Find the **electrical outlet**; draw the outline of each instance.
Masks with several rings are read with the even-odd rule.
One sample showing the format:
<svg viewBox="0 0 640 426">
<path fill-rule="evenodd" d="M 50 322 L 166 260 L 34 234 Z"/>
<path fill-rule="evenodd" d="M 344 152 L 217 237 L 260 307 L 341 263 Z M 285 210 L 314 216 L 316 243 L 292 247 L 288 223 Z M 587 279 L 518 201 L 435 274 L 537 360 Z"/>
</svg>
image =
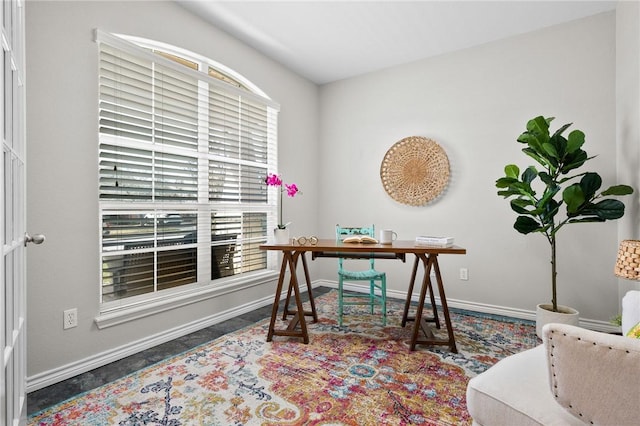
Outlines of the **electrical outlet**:
<svg viewBox="0 0 640 426">
<path fill-rule="evenodd" d="M 66 310 L 63 313 L 63 329 L 67 329 L 75 327 L 78 325 L 77 308 L 74 308 Z"/>
<path fill-rule="evenodd" d="M 466 268 L 460 268 L 459 272 L 459 276 L 460 280 L 468 280 L 468 269 Z"/>
</svg>

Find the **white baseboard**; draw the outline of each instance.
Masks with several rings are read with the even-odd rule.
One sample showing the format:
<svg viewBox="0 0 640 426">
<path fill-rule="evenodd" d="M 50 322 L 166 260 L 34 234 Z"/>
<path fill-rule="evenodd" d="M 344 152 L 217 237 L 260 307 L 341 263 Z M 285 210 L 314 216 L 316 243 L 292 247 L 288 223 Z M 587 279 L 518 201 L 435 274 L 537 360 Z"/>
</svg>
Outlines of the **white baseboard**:
<svg viewBox="0 0 640 426">
<path fill-rule="evenodd" d="M 532 321 L 536 321 L 536 315 L 535 310 L 525 310 L 495 305 L 485 304 L 447 298 L 448 307 L 489 314 L 505 316 Z M 579 325 L 584 328 L 608 333 L 619 332 L 619 327 L 613 325 L 608 322 L 583 318 L 580 318 Z M 369 286 L 350 283 L 345 283 L 345 289 L 352 291 L 367 293 Z M 406 299 L 406 292 L 387 289 L 387 296 L 393 298 L 402 299 Z M 338 288 L 338 283 L 334 281 L 324 281 L 316 283 L 320 286 Z M 420 295 L 415 293 L 412 296 L 412 301 L 417 301 Z M 440 304 L 440 298 L 435 296 L 436 304 Z"/>
<path fill-rule="evenodd" d="M 245 304 L 201 319 L 188 324 L 179 326 L 144 338 L 139 340 L 62 366 L 31 376 L 27 378 L 27 393 L 32 392 L 108 364 L 139 352 L 224 321 L 273 303 L 273 296 L 268 296 Z M 306 288 L 301 285 L 301 291 L 306 293 Z M 286 297 L 286 291 L 282 293 L 281 299 Z"/>
<path fill-rule="evenodd" d="M 273 303 L 273 296 L 268 296 L 225 311 L 201 319 L 139 340 L 54 369 L 43 372 L 27 378 L 27 393 L 43 388 L 121 359 L 139 352 L 199 330 Z M 535 321 L 535 311 L 524 310 L 452 299 L 447 299 L 449 307 L 490 314 L 500 315 Z M 580 318 L 580 326 L 597 331 L 608 332 L 619 331 L 618 328 L 606 322 Z M 319 280 L 312 283 L 313 288 L 320 286 L 337 288 L 337 281 Z M 355 284 L 346 284 L 345 288 L 351 291 L 367 293 L 369 287 Z M 392 298 L 405 299 L 407 293 L 396 290 L 387 290 L 387 296 Z M 411 299 L 416 302 L 419 296 L 414 294 Z M 439 304 L 440 300 L 436 296 L 436 303 Z M 303 285 L 301 291 L 306 291 Z M 282 297 L 287 297 L 285 292 Z"/>
</svg>

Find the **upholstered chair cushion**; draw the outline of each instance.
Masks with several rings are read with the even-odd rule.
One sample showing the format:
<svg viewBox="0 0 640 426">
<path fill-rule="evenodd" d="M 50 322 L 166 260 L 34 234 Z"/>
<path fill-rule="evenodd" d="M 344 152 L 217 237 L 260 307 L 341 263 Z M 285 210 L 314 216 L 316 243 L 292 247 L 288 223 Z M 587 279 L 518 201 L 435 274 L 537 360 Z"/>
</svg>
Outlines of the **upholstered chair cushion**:
<svg viewBox="0 0 640 426">
<path fill-rule="evenodd" d="M 555 402 L 549 388 L 545 349 L 542 344 L 537 347 L 503 359 L 483 373 L 470 380 L 467 389 L 467 402 L 468 410 L 474 420 L 474 425 L 485 426 L 541 426 L 562 426 L 585 425 L 582 421 L 576 418 Z"/>
</svg>

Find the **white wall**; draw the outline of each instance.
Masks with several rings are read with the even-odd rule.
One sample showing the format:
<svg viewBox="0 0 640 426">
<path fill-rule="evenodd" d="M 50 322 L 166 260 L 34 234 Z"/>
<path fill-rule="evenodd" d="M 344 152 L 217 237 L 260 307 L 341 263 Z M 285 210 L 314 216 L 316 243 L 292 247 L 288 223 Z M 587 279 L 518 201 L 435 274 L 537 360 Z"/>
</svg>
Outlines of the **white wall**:
<svg viewBox="0 0 640 426">
<path fill-rule="evenodd" d="M 616 184 L 615 71 L 615 13 L 605 13 L 577 21 L 461 51 L 321 86 L 321 166 L 322 182 L 320 224 L 324 236 L 332 235 L 335 224 L 375 223 L 377 228 L 394 228 L 402 239 L 413 239 L 416 234 L 448 235 L 455 237 L 457 244 L 468 249 L 465 256 L 441 256 L 441 262 L 448 298 L 533 311 L 536 304 L 550 302 L 550 246 L 541 234 L 523 236 L 511 228 L 516 217 L 505 200 L 496 195 L 495 180 L 502 176 L 505 164 L 516 163 L 523 169 L 530 164 L 516 140 L 530 118 L 538 115 L 555 116 L 554 129 L 562 124 L 572 122 L 587 135 L 586 151 L 597 158 L 587 163 L 588 169 L 600 172 L 605 185 Z M 616 222 L 601 224 L 572 225 L 558 233 L 559 303 L 576 307 L 584 318 L 605 321 L 618 313 L 618 295 L 612 270 L 617 246 Z M 424 207 L 411 207 L 397 203 L 384 192 L 379 175 L 380 164 L 386 152 L 395 142 L 413 134 L 435 139 L 447 152 L 451 165 L 451 180 L 445 195 Z M 388 287 L 405 293 L 411 266 L 394 261 L 379 261 L 378 266 L 388 272 Z M 317 273 L 327 277 L 335 275 L 335 264 L 326 260 Z M 459 281 L 459 267 L 469 268 L 469 281 Z"/>
<path fill-rule="evenodd" d="M 640 190 L 640 43 L 640 2 L 619 1 L 617 5 L 616 12 L 616 123 L 618 155 L 618 173 L 619 179 L 629 183 L 635 188 Z M 635 203 L 627 203 L 627 214 L 620 222 L 618 233 L 619 240 L 640 239 L 640 201 L 636 196 Z M 619 279 L 619 300 L 630 289 L 640 289 L 640 282 Z"/>
<path fill-rule="evenodd" d="M 28 228 L 31 233 L 46 233 L 47 243 L 28 249 L 28 373 L 30 377 L 112 350 L 251 301 L 272 295 L 274 285 L 264 285 L 100 331 L 93 322 L 99 307 L 99 286 L 97 128 L 98 48 L 93 39 L 93 31 L 96 27 L 109 32 L 130 34 L 176 45 L 211 58 L 241 73 L 281 104 L 279 127 L 281 172 L 296 182 L 309 196 L 301 197 L 288 207 L 298 226 L 310 228 L 315 225 L 317 183 L 316 168 L 317 146 L 318 88 L 243 44 L 208 25 L 173 2 L 31 2 L 26 2 L 27 48 Z M 72 307 L 78 307 L 79 327 L 62 331 L 62 311 Z"/>
</svg>

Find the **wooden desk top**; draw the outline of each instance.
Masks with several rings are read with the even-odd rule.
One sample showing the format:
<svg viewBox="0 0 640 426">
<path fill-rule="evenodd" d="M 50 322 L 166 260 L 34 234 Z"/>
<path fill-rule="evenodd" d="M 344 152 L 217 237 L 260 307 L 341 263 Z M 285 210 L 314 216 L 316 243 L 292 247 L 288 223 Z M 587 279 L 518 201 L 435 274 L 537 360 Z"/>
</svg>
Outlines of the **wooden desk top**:
<svg viewBox="0 0 640 426">
<path fill-rule="evenodd" d="M 397 240 L 390 244 L 373 244 L 351 243 L 345 243 L 331 239 L 319 239 L 316 245 L 309 244 L 301 245 L 296 243 L 288 244 L 279 244 L 271 243 L 260 245 L 260 250 L 297 251 L 311 252 L 350 253 L 396 253 L 451 254 L 466 254 L 466 249 L 458 246 L 444 247 L 421 245 L 417 245 L 414 241 L 408 240 Z"/>
</svg>

